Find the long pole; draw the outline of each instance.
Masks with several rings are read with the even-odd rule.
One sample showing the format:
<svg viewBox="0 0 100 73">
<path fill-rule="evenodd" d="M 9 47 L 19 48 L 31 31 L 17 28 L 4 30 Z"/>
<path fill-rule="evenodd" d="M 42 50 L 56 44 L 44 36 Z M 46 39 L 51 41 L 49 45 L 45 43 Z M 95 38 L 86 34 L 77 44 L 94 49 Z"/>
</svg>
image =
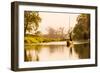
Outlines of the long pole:
<svg viewBox="0 0 100 73">
<path fill-rule="evenodd" d="M 69 31 L 70 29 L 70 14 L 69 16 Z"/>
<path fill-rule="evenodd" d="M 70 25 L 70 14 L 69 16 L 69 36 L 71 42 L 72 40 L 71 35 L 71 31 L 70 28 L 71 30 Z"/>
</svg>

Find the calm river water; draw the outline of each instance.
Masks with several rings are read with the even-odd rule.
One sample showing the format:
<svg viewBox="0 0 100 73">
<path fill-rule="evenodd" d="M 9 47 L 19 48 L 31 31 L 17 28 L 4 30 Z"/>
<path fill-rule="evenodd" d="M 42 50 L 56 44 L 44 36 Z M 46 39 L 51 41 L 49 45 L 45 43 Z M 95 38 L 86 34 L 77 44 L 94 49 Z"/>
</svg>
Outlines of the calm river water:
<svg viewBox="0 0 100 73">
<path fill-rule="evenodd" d="M 86 44 L 76 44 L 72 47 L 68 47 L 65 45 L 25 45 L 24 57 L 24 61 L 30 61 L 28 62 L 33 61 L 53 61 L 58 60 L 56 61 L 60 60 L 58 61 L 63 60 L 78 59 L 85 59 L 90 58 L 90 48 L 88 43 L 84 43 Z"/>
</svg>

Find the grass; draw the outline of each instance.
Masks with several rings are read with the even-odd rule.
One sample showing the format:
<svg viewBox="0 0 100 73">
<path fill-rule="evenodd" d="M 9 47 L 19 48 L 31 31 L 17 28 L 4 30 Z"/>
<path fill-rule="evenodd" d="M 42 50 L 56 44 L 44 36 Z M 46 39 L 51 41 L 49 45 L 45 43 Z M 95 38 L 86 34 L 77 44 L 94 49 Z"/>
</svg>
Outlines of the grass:
<svg viewBox="0 0 100 73">
<path fill-rule="evenodd" d="M 63 40 L 59 38 L 53 39 L 55 38 L 46 38 L 38 36 L 25 36 L 24 41 L 24 42 L 29 44 L 34 43 L 39 43 L 48 42 L 57 41 L 61 41 Z"/>
<path fill-rule="evenodd" d="M 24 42 L 29 44 L 34 43 L 40 43 L 47 42 L 58 41 L 62 41 L 62 39 L 60 38 L 47 38 L 40 36 L 25 36 L 24 38 Z"/>
</svg>

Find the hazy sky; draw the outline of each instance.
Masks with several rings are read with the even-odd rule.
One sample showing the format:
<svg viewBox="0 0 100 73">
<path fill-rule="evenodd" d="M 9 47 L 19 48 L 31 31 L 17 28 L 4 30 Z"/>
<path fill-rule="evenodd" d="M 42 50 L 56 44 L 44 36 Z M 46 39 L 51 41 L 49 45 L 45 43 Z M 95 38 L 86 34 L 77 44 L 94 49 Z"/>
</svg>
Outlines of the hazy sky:
<svg viewBox="0 0 100 73">
<path fill-rule="evenodd" d="M 39 14 L 42 20 L 40 24 L 39 25 L 39 30 L 44 34 L 49 33 L 47 32 L 48 28 L 49 27 L 54 28 L 56 30 L 60 28 L 60 27 L 64 27 L 64 32 L 66 32 L 69 28 L 69 26 L 72 27 L 74 27 L 77 22 L 76 23 L 76 19 L 79 14 L 63 13 L 59 13 L 45 12 L 39 12 Z M 70 24 L 71 25 L 69 25 L 69 24 Z"/>
</svg>

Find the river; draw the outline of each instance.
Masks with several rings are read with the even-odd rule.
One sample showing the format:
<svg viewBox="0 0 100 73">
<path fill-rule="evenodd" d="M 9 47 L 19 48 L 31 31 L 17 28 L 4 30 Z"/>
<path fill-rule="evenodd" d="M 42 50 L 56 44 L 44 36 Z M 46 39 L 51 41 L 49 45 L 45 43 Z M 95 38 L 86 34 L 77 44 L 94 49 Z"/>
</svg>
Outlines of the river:
<svg viewBox="0 0 100 73">
<path fill-rule="evenodd" d="M 24 61 L 31 62 L 29 61 L 34 61 L 32 62 L 37 61 L 56 61 L 60 60 L 58 61 L 63 60 L 68 60 L 75 59 L 73 60 L 78 59 L 85 59 L 90 58 L 90 44 L 88 43 L 80 43 L 80 45 L 78 41 L 77 43 L 75 42 L 73 46 L 74 47 L 69 47 L 71 46 L 67 47 L 66 44 L 66 42 L 64 41 L 62 42 L 55 42 L 45 43 L 41 43 L 35 44 L 25 45 L 24 56 Z"/>
</svg>

